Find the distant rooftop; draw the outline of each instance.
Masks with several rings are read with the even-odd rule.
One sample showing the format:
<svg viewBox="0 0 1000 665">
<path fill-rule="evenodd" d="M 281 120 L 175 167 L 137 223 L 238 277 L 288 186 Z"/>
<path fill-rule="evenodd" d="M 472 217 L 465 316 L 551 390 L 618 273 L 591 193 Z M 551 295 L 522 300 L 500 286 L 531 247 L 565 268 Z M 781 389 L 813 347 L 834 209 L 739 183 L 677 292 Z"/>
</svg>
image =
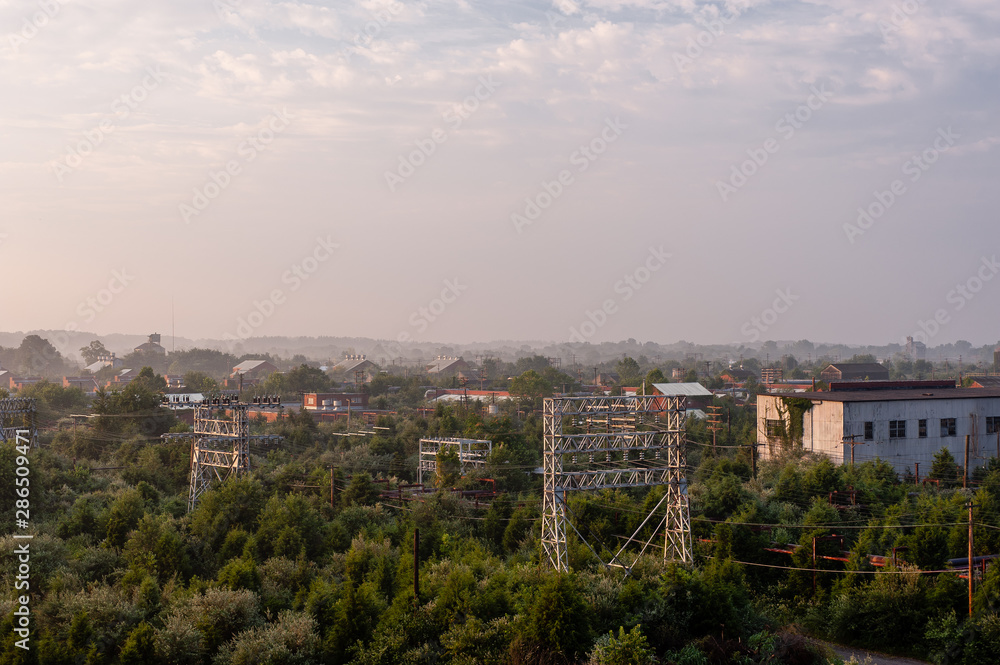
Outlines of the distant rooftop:
<svg viewBox="0 0 1000 665">
<path fill-rule="evenodd" d="M 699 383 L 695 382 L 687 383 L 657 383 L 653 384 L 657 391 L 666 396 L 705 396 L 710 397 L 714 394 Z"/>
</svg>

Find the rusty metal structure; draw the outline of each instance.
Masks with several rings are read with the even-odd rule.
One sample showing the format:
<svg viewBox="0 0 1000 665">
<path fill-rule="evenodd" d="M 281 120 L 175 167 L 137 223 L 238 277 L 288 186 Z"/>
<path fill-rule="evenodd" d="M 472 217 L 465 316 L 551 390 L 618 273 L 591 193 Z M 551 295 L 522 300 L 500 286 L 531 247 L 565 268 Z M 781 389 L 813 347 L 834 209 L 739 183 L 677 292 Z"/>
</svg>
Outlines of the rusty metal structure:
<svg viewBox="0 0 1000 665">
<path fill-rule="evenodd" d="M 471 439 L 442 437 L 421 439 L 419 443 L 419 452 L 417 473 L 418 475 L 417 484 L 424 485 L 424 474 L 429 473 L 432 479 L 437 470 L 437 456 L 440 451 L 447 449 L 453 449 L 458 457 L 460 466 L 460 472 L 463 476 L 472 468 L 485 468 L 486 460 L 492 449 L 492 442 L 488 440 L 475 440 Z"/>
<path fill-rule="evenodd" d="M 31 441 L 30 445 L 34 448 L 38 447 L 37 430 L 37 407 L 35 399 L 27 398 L 5 398 L 0 400 L 0 440 L 14 440 L 23 441 L 27 439 Z"/>
<path fill-rule="evenodd" d="M 661 486 L 667 487 L 664 495 L 639 527 L 606 565 L 631 570 L 621 557 L 663 505 L 667 511 L 654 530 L 653 537 L 664 527 L 664 558 L 692 562 L 690 516 L 685 477 L 686 459 L 683 436 L 684 398 L 679 396 L 657 396 L 546 398 L 543 407 L 543 465 L 544 485 L 541 542 L 543 557 L 556 571 L 569 571 L 566 530 L 568 524 L 597 557 L 595 550 L 567 518 L 567 493 L 574 491 Z M 638 554 L 643 554 L 651 542 L 651 537 Z M 568 424 L 573 433 L 563 432 Z"/>
</svg>

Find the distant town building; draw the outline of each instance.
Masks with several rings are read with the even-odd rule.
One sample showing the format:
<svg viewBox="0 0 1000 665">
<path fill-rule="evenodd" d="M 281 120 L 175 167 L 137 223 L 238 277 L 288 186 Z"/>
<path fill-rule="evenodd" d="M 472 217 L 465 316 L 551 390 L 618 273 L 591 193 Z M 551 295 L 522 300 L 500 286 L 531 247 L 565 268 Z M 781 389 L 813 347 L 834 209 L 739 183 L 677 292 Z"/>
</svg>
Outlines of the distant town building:
<svg viewBox="0 0 1000 665">
<path fill-rule="evenodd" d="M 111 352 L 98 355 L 97 360 L 93 363 L 85 367 L 85 370 L 93 374 L 109 366 L 115 369 L 120 368 L 124 366 L 124 362 L 120 359 L 116 357 L 115 353 Z"/>
<path fill-rule="evenodd" d="M 821 378 L 828 383 L 835 381 L 889 381 L 889 370 L 879 363 L 838 363 L 830 365 L 820 373 Z"/>
<path fill-rule="evenodd" d="M 166 355 L 166 350 L 160 343 L 161 339 L 161 335 L 157 333 L 153 333 L 148 336 L 148 341 L 134 348 L 134 352 L 153 355 Z"/>
<path fill-rule="evenodd" d="M 939 381 L 906 381 L 871 384 L 854 382 L 832 384 L 830 391 L 798 393 L 792 395 L 757 395 L 757 440 L 761 457 L 765 459 L 779 455 L 786 445 L 800 446 L 803 450 L 825 455 L 838 464 L 851 460 L 851 441 L 855 442 L 855 462 L 859 463 L 877 457 L 891 464 L 898 473 L 916 472 L 915 463 L 928 471 L 934 455 L 944 447 L 961 463 L 965 455 L 965 435 L 970 437 L 969 469 L 982 465 L 995 454 L 1000 424 L 1000 388 L 956 388 L 952 380 Z M 791 440 L 790 432 L 800 430 L 794 419 L 801 419 L 801 434 L 799 440 Z"/>
<path fill-rule="evenodd" d="M 378 369 L 377 365 L 373 362 L 367 359 L 366 355 L 354 354 L 347 354 L 341 362 L 334 366 L 333 371 L 344 375 L 346 381 L 354 381 L 357 372 L 362 372 L 361 381 L 365 383 L 369 382 L 374 376 Z"/>
<path fill-rule="evenodd" d="M 912 336 L 908 336 L 905 348 L 905 354 L 914 360 L 926 360 L 926 345 L 922 342 L 914 340 Z"/>
<path fill-rule="evenodd" d="M 20 390 L 28 386 L 36 384 L 45 380 L 43 377 L 17 377 L 10 375 L 8 381 L 8 387 L 12 390 Z"/>
<path fill-rule="evenodd" d="M 730 368 L 722 373 L 720 376 L 725 382 L 735 385 L 741 386 L 751 377 L 756 378 L 756 375 L 751 371 L 739 368 Z"/>
<path fill-rule="evenodd" d="M 608 387 L 616 384 L 619 382 L 620 378 L 618 374 L 609 372 L 601 373 L 596 375 L 597 386 L 604 387 Z"/>
<path fill-rule="evenodd" d="M 86 394 L 90 395 L 95 394 L 99 387 L 95 378 L 91 376 L 81 376 L 79 377 L 63 377 L 62 384 L 64 388 L 78 388 Z"/>
<path fill-rule="evenodd" d="M 652 385 L 657 394 L 674 397 L 679 396 L 685 397 L 685 404 L 688 411 L 692 411 L 698 409 L 702 409 L 712 402 L 713 396 L 712 392 L 701 384 L 696 382 L 686 382 L 684 383 L 656 383 Z"/>
<path fill-rule="evenodd" d="M 778 367 L 770 367 L 768 368 L 762 368 L 760 381 L 765 384 L 771 384 L 783 382 L 783 369 Z"/>
<path fill-rule="evenodd" d="M 106 387 L 114 389 L 119 389 L 125 386 L 138 376 L 140 372 L 140 370 L 128 368 L 123 369 L 110 380 L 106 382 Z"/>
<path fill-rule="evenodd" d="M 347 411 L 349 405 L 351 409 L 362 409 L 368 407 L 368 394 L 364 393 L 305 393 L 303 397 L 302 408 L 309 411 Z"/>
<path fill-rule="evenodd" d="M 471 374 L 472 369 L 469 363 L 460 357 L 438 356 L 436 359 L 425 367 L 428 374 L 437 374 L 449 376 L 456 376 L 461 373 Z"/>
<path fill-rule="evenodd" d="M 230 378 L 237 379 L 241 374 L 245 379 L 258 380 L 262 379 L 273 373 L 278 371 L 278 368 L 267 360 L 245 360 L 233 368 Z"/>
</svg>

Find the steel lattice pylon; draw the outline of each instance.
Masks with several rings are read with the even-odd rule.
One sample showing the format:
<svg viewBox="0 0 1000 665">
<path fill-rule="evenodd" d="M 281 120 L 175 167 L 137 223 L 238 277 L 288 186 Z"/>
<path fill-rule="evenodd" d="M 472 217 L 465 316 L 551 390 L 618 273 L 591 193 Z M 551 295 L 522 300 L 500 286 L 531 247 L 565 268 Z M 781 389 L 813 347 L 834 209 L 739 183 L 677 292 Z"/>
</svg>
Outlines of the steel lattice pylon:
<svg viewBox="0 0 1000 665">
<path fill-rule="evenodd" d="M 36 423 L 36 400 L 29 398 L 5 398 L 0 400 L 0 441 L 30 439 L 32 447 L 38 447 Z"/>
<path fill-rule="evenodd" d="M 194 433 L 192 444 L 188 511 L 193 510 L 198 500 L 215 480 L 222 481 L 249 472 L 249 429 L 248 404 L 238 403 L 225 407 L 232 410 L 232 421 L 213 417 L 213 408 L 209 406 L 195 406 Z"/>
<path fill-rule="evenodd" d="M 664 556 L 669 559 L 692 562 L 689 509 L 685 473 L 686 460 L 682 432 L 684 397 L 636 396 L 624 397 L 547 398 L 543 402 L 543 462 L 544 484 L 541 545 L 545 556 L 555 570 L 569 571 L 566 542 L 566 493 L 570 491 L 664 485 L 667 489 L 665 496 L 608 565 L 622 566 L 618 558 L 662 504 L 666 503 Z M 575 427 L 587 429 L 585 433 L 563 434 L 564 418 L 571 418 Z M 564 471 L 567 456 L 573 471 Z M 594 461 L 597 454 L 603 454 L 604 460 Z"/>
</svg>

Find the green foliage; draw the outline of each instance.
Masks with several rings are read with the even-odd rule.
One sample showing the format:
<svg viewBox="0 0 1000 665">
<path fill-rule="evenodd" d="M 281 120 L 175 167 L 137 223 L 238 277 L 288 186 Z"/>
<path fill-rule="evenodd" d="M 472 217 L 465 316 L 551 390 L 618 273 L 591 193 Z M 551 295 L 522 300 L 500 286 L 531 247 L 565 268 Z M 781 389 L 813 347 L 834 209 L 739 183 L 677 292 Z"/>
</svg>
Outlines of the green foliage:
<svg viewBox="0 0 1000 665">
<path fill-rule="evenodd" d="M 142 621 L 129 635 L 121 649 L 118 662 L 122 665 L 144 665 L 154 660 L 154 629 L 147 623 Z"/>
<path fill-rule="evenodd" d="M 569 574 L 551 573 L 534 597 L 524 621 L 524 628 L 511 648 L 527 662 L 548 662 L 553 654 L 561 654 L 573 661 L 586 651 L 590 644 L 590 629 L 587 608 L 574 577 Z"/>
<path fill-rule="evenodd" d="M 144 513 L 145 503 L 139 491 L 134 489 L 130 489 L 123 492 L 111 505 L 107 513 L 104 545 L 111 548 L 118 550 L 125 546 L 128 535 L 135 527 Z"/>
<path fill-rule="evenodd" d="M 160 406 L 161 396 L 149 386 L 155 383 L 155 377 L 147 380 L 136 379 L 121 390 L 107 391 L 103 388 L 98 390 L 92 408 L 94 413 L 99 416 L 93 420 L 93 429 L 99 434 L 105 435 L 110 434 L 121 436 L 138 435 L 149 437 L 157 437 L 167 431 L 177 422 L 173 412 Z"/>
<path fill-rule="evenodd" d="M 439 450 L 436 456 L 436 473 L 434 481 L 434 485 L 440 489 L 448 489 L 454 487 L 458 482 L 461 477 L 461 464 L 458 451 L 454 446 L 442 446 Z"/>
<path fill-rule="evenodd" d="M 553 392 L 553 385 L 541 375 L 533 369 L 529 369 L 511 381 L 508 389 L 511 395 L 535 401 L 545 397 L 551 397 Z"/>
<path fill-rule="evenodd" d="M 961 476 L 961 470 L 957 464 L 955 458 L 946 447 L 942 447 L 942 449 L 934 455 L 931 470 L 927 478 L 938 480 L 943 487 L 954 487 L 959 484 Z"/>
<path fill-rule="evenodd" d="M 320 639 L 314 619 L 307 614 L 290 612 L 285 612 L 280 615 L 275 623 L 253 628 L 241 633 L 220 649 L 214 661 L 215 665 L 307 665 L 317 662 L 320 646 Z"/>
<path fill-rule="evenodd" d="M 655 656 L 639 626 L 635 626 L 627 634 L 623 627 L 619 627 L 619 633 L 616 639 L 613 632 L 600 639 L 595 646 L 590 658 L 590 664 L 595 665 L 653 665 L 656 661 Z"/>
<path fill-rule="evenodd" d="M 341 497 L 342 505 L 346 506 L 361 505 L 374 505 L 379 499 L 379 490 L 372 481 L 371 476 L 367 473 L 357 473 L 352 478 L 350 483 L 344 492 Z"/>
<path fill-rule="evenodd" d="M 965 495 L 945 488 L 901 486 L 891 465 L 878 459 L 847 468 L 799 451 L 761 465 L 754 479 L 744 451 L 696 454 L 688 486 L 695 532 L 695 564 L 667 566 L 652 548 L 664 542 L 651 521 L 638 535 L 652 544 L 623 581 L 620 570 L 606 571 L 572 532 L 568 535 L 572 575 L 545 573 L 539 553 L 541 481 L 527 472 L 541 464 L 542 419 L 528 412 L 515 417 L 441 405 L 432 416 L 404 413 L 380 416 L 377 438 L 333 437 L 345 423 L 316 423 L 307 414 L 271 424 L 254 423 L 254 431 L 281 432 L 294 443 L 260 456 L 252 449 L 253 473 L 213 486 L 189 515 L 186 511 L 189 444 L 150 444 L 138 437 L 101 435 L 101 465 L 125 468 L 97 470 L 60 454 L 73 451 L 73 438 L 61 433 L 53 445 L 31 453 L 32 577 L 38 663 L 164 662 L 169 663 L 319 662 L 352 663 L 570 663 L 673 663 L 821 663 L 802 637 L 762 630 L 792 620 L 816 632 L 886 650 L 932 653 L 953 663 L 993 662 L 1000 632 L 994 600 L 1000 587 L 1000 566 L 992 567 L 977 589 L 975 618 L 964 620 L 965 584 L 954 575 L 841 575 L 842 562 L 820 559 L 815 596 L 809 573 L 783 567 L 811 568 L 812 537 L 840 533 L 851 556 L 846 568 L 874 572 L 867 555 L 898 553 L 907 564 L 939 570 L 946 558 L 965 555 Z M 412 477 L 418 438 L 442 433 L 493 440 L 495 448 L 482 475 L 494 479 L 500 495 L 478 506 L 451 493 L 426 494 L 411 502 L 383 500 L 369 469 L 391 476 L 390 488 Z M 620 536 L 632 533 L 663 496 L 664 488 L 574 493 L 570 500 L 574 523 L 607 561 Z M 976 553 L 995 552 L 1000 544 L 1000 462 L 978 471 Z M 726 446 L 753 441 L 756 425 L 750 410 L 729 402 L 734 431 Z M 0 448 L 0 497 L 9 496 L 17 452 L 8 443 Z M 826 495 L 852 485 L 863 507 L 830 506 Z M 12 660 L 10 611 L 0 621 L 0 665 Z M 419 528 L 420 598 L 413 599 L 411 542 Z M 145 416 L 124 403 L 109 405 L 106 423 Z M 337 466 L 338 490 L 353 476 L 333 507 L 328 500 L 329 466 Z M 540 362 L 529 369 L 548 382 L 562 381 L 556 370 Z M 793 557 L 766 550 L 773 541 L 803 546 Z M 819 554 L 840 555 L 839 539 L 817 541 Z M 489 488 L 472 473 L 463 486 Z M 13 540 L 0 561 L 11 570 Z M 64 394 L 43 386 L 56 406 Z M 703 433 L 691 428 L 692 441 L 704 442 Z"/>
<path fill-rule="evenodd" d="M 83 347 L 80 349 L 81 355 L 84 360 L 84 364 L 88 366 L 96 362 L 100 356 L 105 356 L 110 355 L 108 351 L 100 340 L 92 340 L 88 346 Z"/>
</svg>

